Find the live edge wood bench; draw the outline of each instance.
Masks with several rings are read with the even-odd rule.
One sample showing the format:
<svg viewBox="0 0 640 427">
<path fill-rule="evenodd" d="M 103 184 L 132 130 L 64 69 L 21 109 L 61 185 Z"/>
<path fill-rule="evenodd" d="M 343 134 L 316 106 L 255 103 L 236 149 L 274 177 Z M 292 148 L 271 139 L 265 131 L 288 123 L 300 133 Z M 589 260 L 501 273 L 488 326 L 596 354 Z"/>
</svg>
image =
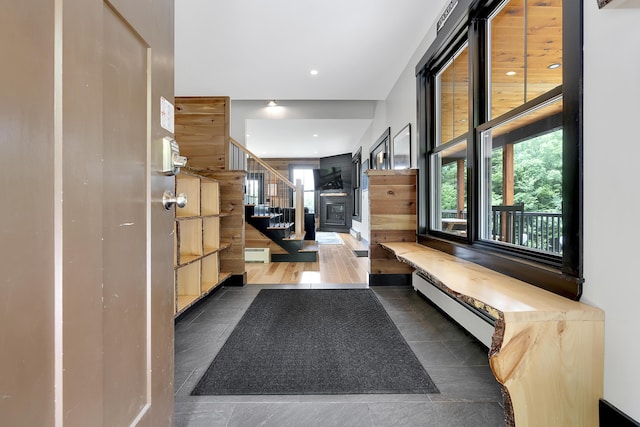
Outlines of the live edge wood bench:
<svg viewBox="0 0 640 427">
<path fill-rule="evenodd" d="M 489 355 L 489 363 L 495 377 L 502 386 L 507 425 L 539 427 L 598 426 L 598 402 L 603 392 L 604 326 L 604 311 L 588 305 L 565 298 L 489 269 L 417 243 L 381 243 L 382 247 L 394 253 L 397 259 L 408 264 L 419 272 L 432 284 L 453 298 L 466 304 L 494 319 L 494 329 Z"/>
</svg>

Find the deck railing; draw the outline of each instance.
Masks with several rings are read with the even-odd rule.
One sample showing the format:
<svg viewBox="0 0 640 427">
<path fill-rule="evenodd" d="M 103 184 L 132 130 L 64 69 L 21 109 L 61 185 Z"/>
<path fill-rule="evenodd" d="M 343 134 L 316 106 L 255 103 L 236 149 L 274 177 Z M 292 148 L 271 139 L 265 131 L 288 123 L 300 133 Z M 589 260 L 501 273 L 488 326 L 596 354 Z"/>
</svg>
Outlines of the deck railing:
<svg viewBox="0 0 640 427">
<path fill-rule="evenodd" d="M 491 238 L 497 240 L 536 250 L 557 254 L 562 254 L 562 213 L 535 212 L 519 211 L 510 213 L 511 217 L 507 218 L 504 212 L 495 211 L 490 219 L 489 229 L 492 233 Z M 443 219 L 452 218 L 467 219 L 467 211 L 443 210 L 441 215 Z"/>
<path fill-rule="evenodd" d="M 534 249 L 554 253 L 562 253 L 562 213 L 554 213 L 524 212 L 522 216 L 522 228 L 523 240 L 521 245 Z"/>
</svg>

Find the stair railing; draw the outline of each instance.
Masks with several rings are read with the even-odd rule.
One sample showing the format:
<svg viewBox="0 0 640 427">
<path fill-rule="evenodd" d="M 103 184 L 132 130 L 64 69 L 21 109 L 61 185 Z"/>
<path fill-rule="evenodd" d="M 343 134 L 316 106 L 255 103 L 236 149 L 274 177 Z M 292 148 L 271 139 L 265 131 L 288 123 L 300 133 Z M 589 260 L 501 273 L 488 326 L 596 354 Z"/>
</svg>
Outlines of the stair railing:
<svg viewBox="0 0 640 427">
<path fill-rule="evenodd" d="M 279 172 L 234 139 L 230 137 L 229 158 L 229 169 L 243 170 L 247 172 L 245 180 L 245 205 L 254 205 L 254 215 L 277 216 L 277 221 L 282 225 L 295 222 L 295 233 L 298 238 L 303 235 L 304 217 L 303 190 L 301 181 L 297 180 L 296 185 Z"/>
</svg>

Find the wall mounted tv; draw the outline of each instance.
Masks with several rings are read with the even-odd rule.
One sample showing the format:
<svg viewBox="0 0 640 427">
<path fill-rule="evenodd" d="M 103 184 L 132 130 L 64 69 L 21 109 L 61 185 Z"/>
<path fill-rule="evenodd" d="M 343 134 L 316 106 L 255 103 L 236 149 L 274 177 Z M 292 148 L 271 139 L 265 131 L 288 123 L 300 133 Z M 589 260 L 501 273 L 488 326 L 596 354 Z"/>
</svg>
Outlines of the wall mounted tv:
<svg viewBox="0 0 640 427">
<path fill-rule="evenodd" d="M 340 167 L 330 167 L 332 168 L 320 169 L 313 169 L 314 179 L 314 186 L 316 190 L 343 189 L 343 182 Z"/>
</svg>

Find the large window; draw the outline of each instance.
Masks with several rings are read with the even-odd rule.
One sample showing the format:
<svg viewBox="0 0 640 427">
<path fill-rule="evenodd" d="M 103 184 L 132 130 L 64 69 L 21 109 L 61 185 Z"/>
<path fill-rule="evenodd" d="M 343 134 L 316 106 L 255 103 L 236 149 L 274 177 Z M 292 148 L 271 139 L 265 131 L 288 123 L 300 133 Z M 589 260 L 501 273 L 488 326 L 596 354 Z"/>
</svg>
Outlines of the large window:
<svg viewBox="0 0 640 427">
<path fill-rule="evenodd" d="M 504 2 L 489 16 L 485 41 L 489 49 L 489 87 L 487 91 L 487 115 L 478 127 L 481 131 L 481 193 L 488 196 L 481 198 L 481 216 L 480 238 L 530 250 L 546 252 L 553 256 L 562 254 L 562 126 L 561 115 L 563 107 L 562 94 L 558 88 L 562 88 L 562 1 L 556 0 L 542 3 L 525 0 L 509 0 Z"/>
<path fill-rule="evenodd" d="M 581 182 L 581 119 L 582 41 L 581 2 L 574 0 L 551 0 L 543 2 L 516 0 L 474 2 L 460 0 L 457 7 L 465 10 L 449 20 L 418 66 L 419 131 L 421 150 L 426 155 L 420 161 L 422 193 L 419 208 L 419 241 L 475 261 L 568 297 L 578 298 L 581 292 L 582 275 Z"/>
<path fill-rule="evenodd" d="M 502 3 L 490 16 L 488 22 L 487 45 L 490 50 L 488 57 L 490 66 L 490 87 L 488 91 L 490 106 L 488 119 L 498 117 L 550 91 L 562 83 L 562 56 L 563 52 L 562 33 L 562 0 L 547 0 L 543 2 L 536 2 L 529 0 L 510 0 Z"/>
<path fill-rule="evenodd" d="M 313 168 L 309 167 L 305 167 L 293 166 L 290 171 L 291 179 L 294 184 L 296 183 L 298 179 L 301 180 L 304 194 L 303 196 L 304 208 L 306 208 L 309 213 L 315 213 L 315 197 Z M 293 191 L 293 201 L 296 198 L 295 191 Z"/>
<path fill-rule="evenodd" d="M 520 115 L 492 126 L 481 132 L 481 152 L 484 160 L 481 166 L 482 204 L 480 238 L 486 240 L 556 255 L 562 254 L 562 144 L 563 136 L 561 118 L 558 113 L 562 108 L 562 100 L 559 96 Z"/>
<path fill-rule="evenodd" d="M 467 143 L 469 127 L 469 62 L 468 47 L 465 43 L 445 64 L 435 77 L 436 133 L 429 155 L 430 159 L 432 207 L 431 229 L 462 236 L 467 236 L 467 191 L 466 180 L 467 158 Z"/>
<path fill-rule="evenodd" d="M 245 195 L 245 204 L 257 205 L 265 203 L 264 190 L 264 173 L 256 173 L 252 172 L 247 174 L 246 186 Z"/>
</svg>

